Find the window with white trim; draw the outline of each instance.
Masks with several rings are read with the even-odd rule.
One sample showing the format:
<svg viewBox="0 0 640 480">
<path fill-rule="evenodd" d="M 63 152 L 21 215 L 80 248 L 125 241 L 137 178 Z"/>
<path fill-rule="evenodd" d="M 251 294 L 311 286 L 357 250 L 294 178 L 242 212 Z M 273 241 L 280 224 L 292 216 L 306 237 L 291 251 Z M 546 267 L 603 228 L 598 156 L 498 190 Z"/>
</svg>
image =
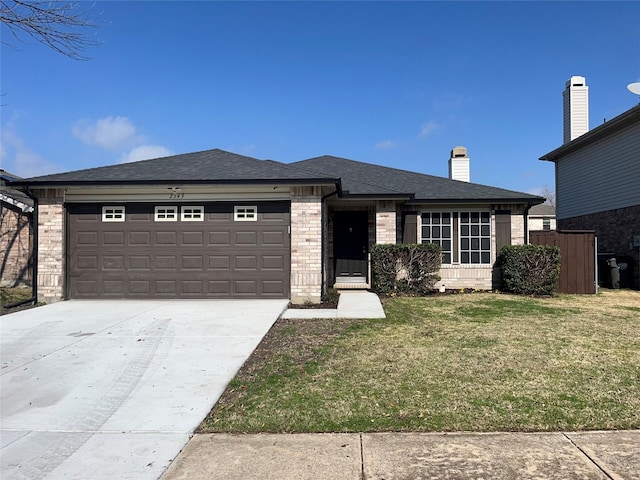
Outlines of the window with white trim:
<svg viewBox="0 0 640 480">
<path fill-rule="evenodd" d="M 543 230 L 551 230 L 551 219 L 548 217 L 543 217 Z"/>
<path fill-rule="evenodd" d="M 102 206 L 102 222 L 125 222 L 125 206 Z"/>
<path fill-rule="evenodd" d="M 177 221 L 178 216 L 177 215 L 177 206 L 155 206 L 155 221 L 162 222 L 170 222 Z"/>
<path fill-rule="evenodd" d="M 442 263 L 448 264 L 452 263 L 452 216 L 450 212 L 426 212 L 421 214 L 421 235 L 422 243 L 434 243 L 440 246 L 442 251 Z"/>
<path fill-rule="evenodd" d="M 473 212 L 460 212 L 460 263 L 465 264 L 489 264 L 491 260 L 491 233 L 490 212 Z"/>
<path fill-rule="evenodd" d="M 234 206 L 234 221 L 257 221 L 257 206 Z"/>
<path fill-rule="evenodd" d="M 181 221 L 204 221 L 204 206 L 182 206 L 181 209 Z"/>
<path fill-rule="evenodd" d="M 491 213 L 486 211 L 445 212 L 421 212 L 420 241 L 424 243 L 434 243 L 442 247 L 442 264 L 491 264 Z"/>
</svg>

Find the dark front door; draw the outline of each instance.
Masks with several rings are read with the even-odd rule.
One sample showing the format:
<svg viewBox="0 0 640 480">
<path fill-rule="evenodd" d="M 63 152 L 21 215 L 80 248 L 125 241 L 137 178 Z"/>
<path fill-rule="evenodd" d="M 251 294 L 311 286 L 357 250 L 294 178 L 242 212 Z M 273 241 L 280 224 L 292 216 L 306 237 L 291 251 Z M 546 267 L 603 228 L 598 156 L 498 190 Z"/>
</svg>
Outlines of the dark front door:
<svg viewBox="0 0 640 480">
<path fill-rule="evenodd" d="M 334 216 L 334 248 L 335 270 L 336 279 L 366 281 L 368 266 L 367 260 L 368 240 L 368 212 L 336 212 Z"/>
</svg>

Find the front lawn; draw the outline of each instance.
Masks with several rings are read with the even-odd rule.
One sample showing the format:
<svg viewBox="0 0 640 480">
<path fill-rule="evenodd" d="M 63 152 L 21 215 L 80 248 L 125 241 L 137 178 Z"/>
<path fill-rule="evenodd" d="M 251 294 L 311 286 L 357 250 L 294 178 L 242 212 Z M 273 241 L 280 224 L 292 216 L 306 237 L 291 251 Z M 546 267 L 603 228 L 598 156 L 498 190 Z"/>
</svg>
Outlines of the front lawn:
<svg viewBox="0 0 640 480">
<path fill-rule="evenodd" d="M 640 291 L 605 291 L 596 296 L 560 296 L 556 298 L 533 298 L 487 293 L 392 299 L 385 302 L 386 320 L 278 320 L 202 424 L 199 432 L 356 432 L 379 431 L 542 431 L 640 428 Z"/>
</svg>

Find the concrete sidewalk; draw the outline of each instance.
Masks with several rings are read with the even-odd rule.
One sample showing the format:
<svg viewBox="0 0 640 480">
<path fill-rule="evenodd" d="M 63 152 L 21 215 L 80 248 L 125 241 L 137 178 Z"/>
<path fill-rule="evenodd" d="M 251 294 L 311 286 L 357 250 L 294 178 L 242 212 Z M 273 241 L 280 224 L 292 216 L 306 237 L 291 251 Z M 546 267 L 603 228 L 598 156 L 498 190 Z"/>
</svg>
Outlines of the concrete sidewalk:
<svg viewBox="0 0 640 480">
<path fill-rule="evenodd" d="M 569 433 L 452 433 L 448 434 L 432 433 L 308 434 L 265 434 L 251 435 L 205 434 L 195 435 L 163 476 L 161 480 L 240 480 L 294 480 L 318 479 L 327 480 L 366 480 L 471 479 L 640 479 L 640 431 Z"/>
<path fill-rule="evenodd" d="M 289 309 L 282 314 L 282 318 L 289 319 L 341 318 L 368 319 L 385 318 L 385 314 L 378 296 L 374 293 L 362 290 L 363 291 L 340 291 L 340 295 L 337 309 Z"/>
</svg>

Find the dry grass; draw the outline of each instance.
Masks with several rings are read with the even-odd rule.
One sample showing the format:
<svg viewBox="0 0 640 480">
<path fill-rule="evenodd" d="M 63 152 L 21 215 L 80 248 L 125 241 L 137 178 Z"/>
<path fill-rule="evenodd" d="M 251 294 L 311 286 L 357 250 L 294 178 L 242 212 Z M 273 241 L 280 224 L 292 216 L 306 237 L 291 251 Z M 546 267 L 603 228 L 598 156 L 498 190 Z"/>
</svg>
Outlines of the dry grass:
<svg viewBox="0 0 640 480">
<path fill-rule="evenodd" d="M 474 294 L 420 298 L 396 298 L 385 302 L 386 321 L 279 321 L 235 379 L 201 427 L 201 431 L 282 432 L 347 431 L 537 431 L 640 428 L 640 291 L 605 291 L 597 296 L 564 296 L 541 299 L 492 294 Z"/>
</svg>

